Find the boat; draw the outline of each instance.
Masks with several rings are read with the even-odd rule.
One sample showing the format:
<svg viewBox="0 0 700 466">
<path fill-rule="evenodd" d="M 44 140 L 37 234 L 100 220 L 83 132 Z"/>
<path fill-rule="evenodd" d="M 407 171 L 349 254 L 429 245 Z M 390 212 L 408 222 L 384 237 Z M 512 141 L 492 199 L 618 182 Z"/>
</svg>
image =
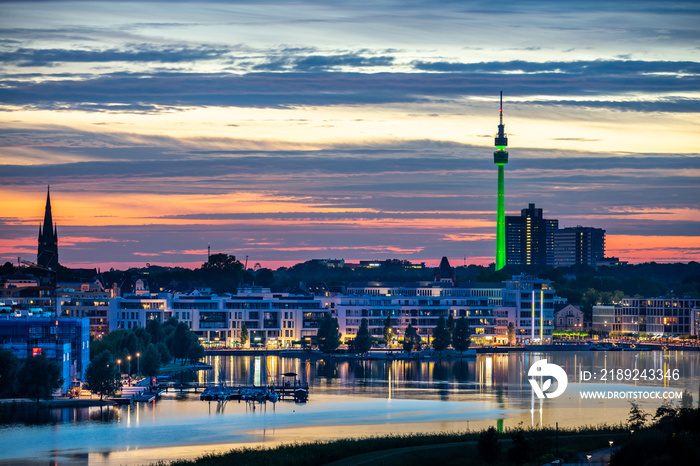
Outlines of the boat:
<svg viewBox="0 0 700 466">
<path fill-rule="evenodd" d="M 294 391 L 294 398 L 295 402 L 304 402 L 308 401 L 309 392 L 308 388 L 302 387 L 297 387 Z"/>
<path fill-rule="evenodd" d="M 261 388 L 254 387 L 252 388 L 241 388 L 240 393 L 241 399 L 247 401 L 264 401 L 266 397 L 265 391 Z"/>
</svg>

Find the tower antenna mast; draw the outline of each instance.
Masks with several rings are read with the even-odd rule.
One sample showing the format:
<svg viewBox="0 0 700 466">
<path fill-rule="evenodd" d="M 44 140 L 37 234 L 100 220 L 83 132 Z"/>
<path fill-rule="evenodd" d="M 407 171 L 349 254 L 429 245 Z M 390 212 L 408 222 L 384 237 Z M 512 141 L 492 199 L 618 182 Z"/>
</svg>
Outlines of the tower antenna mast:
<svg viewBox="0 0 700 466">
<path fill-rule="evenodd" d="M 503 101 L 502 99 L 503 93 L 501 90 L 500 95 L 499 124 L 498 133 L 495 139 L 495 146 L 497 150 L 494 153 L 494 162 L 498 167 L 497 209 L 497 229 L 495 267 L 496 271 L 502 269 L 506 264 L 505 220 L 504 197 L 504 168 L 508 161 L 508 153 L 505 149 L 508 144 L 507 137 L 504 130 L 503 117 Z"/>
</svg>

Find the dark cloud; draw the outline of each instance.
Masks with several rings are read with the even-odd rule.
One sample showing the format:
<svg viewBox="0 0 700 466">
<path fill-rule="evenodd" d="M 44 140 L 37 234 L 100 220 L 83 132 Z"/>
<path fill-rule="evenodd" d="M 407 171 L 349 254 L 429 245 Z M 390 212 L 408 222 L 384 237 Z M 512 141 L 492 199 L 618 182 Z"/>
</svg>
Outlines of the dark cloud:
<svg viewBox="0 0 700 466">
<path fill-rule="evenodd" d="M 538 73 L 536 74 L 549 73 L 572 75 L 601 76 L 637 75 L 651 73 L 700 74 L 700 63 L 691 61 L 656 61 L 622 60 L 562 61 L 532 62 L 515 60 L 517 61 L 499 62 L 463 63 L 455 62 L 435 62 L 415 61 L 413 65 L 415 69 L 423 71 L 458 73 L 489 73 L 520 72 L 526 74 Z"/>
<path fill-rule="evenodd" d="M 172 46 L 168 47 L 156 47 L 148 45 L 141 45 L 129 50 L 108 49 L 104 50 L 48 49 L 39 49 L 21 48 L 11 51 L 0 52 L 0 62 L 15 64 L 21 66 L 47 66 L 64 63 L 113 62 L 150 62 L 173 63 L 209 60 L 220 58 L 229 52 L 225 49 L 214 49 L 206 47 L 193 48 Z"/>
<path fill-rule="evenodd" d="M 137 74 L 117 73 L 90 79 L 67 79 L 37 83 L 13 80 L 2 83 L 0 90 L 0 103 L 50 109 L 77 108 L 81 110 L 155 112 L 161 107 L 216 106 L 270 107 L 283 108 L 292 106 L 385 103 L 404 103 L 448 100 L 469 96 L 493 95 L 495 89 L 507 89 L 508 95 L 524 97 L 546 95 L 560 97 L 557 101 L 535 100 L 534 104 L 600 107 L 625 110 L 678 112 L 697 111 L 698 99 L 668 96 L 654 100 L 623 100 L 595 99 L 598 94 L 608 95 L 656 92 L 677 95 L 683 92 L 695 92 L 700 85 L 700 64 L 693 62 L 655 62 L 601 61 L 542 63 L 520 62 L 465 64 L 427 64 L 415 66 L 436 70 L 445 66 L 460 68 L 446 73 L 360 73 L 312 71 L 335 66 L 389 63 L 393 58 L 344 55 L 282 59 L 277 64 L 270 62 L 269 67 L 288 66 L 309 70 L 282 73 L 216 74 L 172 73 Z M 581 95 L 590 97 L 584 101 L 564 98 Z M 517 69 L 528 69 L 526 74 L 505 73 Z M 559 72 L 538 72 L 554 68 L 561 67 Z"/>
<path fill-rule="evenodd" d="M 599 100 L 587 100 L 583 101 L 575 100 L 549 100 L 543 101 L 533 100 L 528 102 L 528 105 L 539 105 L 546 106 L 559 105 L 569 107 L 602 108 L 613 109 L 622 111 L 645 112 L 662 112 L 697 113 L 700 109 L 700 99 L 695 98 L 677 97 L 664 97 L 651 101 L 627 101 Z"/>
<path fill-rule="evenodd" d="M 253 66 L 253 70 L 260 71 L 323 71 L 335 69 L 343 67 L 383 67 L 390 66 L 394 63 L 395 58 L 391 56 L 365 56 L 358 53 L 348 53 L 340 55 L 312 55 L 292 57 L 286 57 L 273 59 L 257 65 Z"/>
</svg>

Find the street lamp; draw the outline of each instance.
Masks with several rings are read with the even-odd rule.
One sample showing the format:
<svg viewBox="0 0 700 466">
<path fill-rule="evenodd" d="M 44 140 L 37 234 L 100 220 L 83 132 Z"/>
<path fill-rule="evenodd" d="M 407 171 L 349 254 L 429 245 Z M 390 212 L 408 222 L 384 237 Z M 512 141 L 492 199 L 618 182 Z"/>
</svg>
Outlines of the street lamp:
<svg viewBox="0 0 700 466">
<path fill-rule="evenodd" d="M 128 372 L 130 378 L 131 372 L 131 365 L 130 367 L 131 361 L 131 355 L 129 355 L 127 356 L 128 364 Z"/>
<path fill-rule="evenodd" d="M 138 352 L 136 353 L 137 361 L 137 376 L 140 372 L 140 352 Z"/>
<path fill-rule="evenodd" d="M 117 359 L 117 363 L 119 367 L 120 377 L 122 373 L 121 363 L 122 361 L 121 359 Z"/>
<path fill-rule="evenodd" d="M 587 453 L 586 457 L 588 461 L 589 466 L 590 466 L 591 462 L 592 455 L 588 454 Z"/>
<path fill-rule="evenodd" d="M 610 458 L 612 458 L 612 446 L 614 442 L 612 441 L 614 440 L 609 440 L 610 450 Z"/>
</svg>

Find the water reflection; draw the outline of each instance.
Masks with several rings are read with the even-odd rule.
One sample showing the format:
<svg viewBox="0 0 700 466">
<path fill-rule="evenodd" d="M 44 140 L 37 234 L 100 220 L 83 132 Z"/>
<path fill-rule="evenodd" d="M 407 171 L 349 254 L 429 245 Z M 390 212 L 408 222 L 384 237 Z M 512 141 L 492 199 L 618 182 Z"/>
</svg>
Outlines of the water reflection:
<svg viewBox="0 0 700 466">
<path fill-rule="evenodd" d="M 90 453 L 90 462 L 109 464 L 146 463 L 152 460 L 198 455 L 196 445 L 226 444 L 229 449 L 235 444 L 308 440 L 398 432 L 474 429 L 495 425 L 501 428 L 523 425 L 546 425 L 575 426 L 622 422 L 627 418 L 629 403 L 619 400 L 582 400 L 578 393 L 584 389 L 650 388 L 656 387 L 697 393 L 700 370 L 698 353 L 562 352 L 541 353 L 484 354 L 472 359 L 432 361 L 418 360 L 383 360 L 369 361 L 326 359 L 319 360 L 282 358 L 269 355 L 208 357 L 212 370 L 178 375 L 179 382 L 224 383 L 231 385 L 283 384 L 282 374 L 293 372 L 311 387 L 310 402 L 301 406 L 286 402 L 258 405 L 241 402 L 201 402 L 198 393 L 170 391 L 158 402 L 111 408 L 48 409 L 25 414 L 1 409 L 0 464 L 15 464 L 17 458 L 39 457 L 45 459 Z M 535 397 L 527 379 L 527 371 L 534 362 L 543 358 L 564 368 L 570 381 L 568 390 L 558 399 L 539 400 Z M 617 368 L 679 370 L 680 380 L 594 381 L 581 381 L 581 371 L 599 372 Z M 641 402 L 642 409 L 652 412 L 660 402 Z M 31 436 L 31 446 L 25 441 Z"/>
<path fill-rule="evenodd" d="M 18 423 L 29 425 L 55 425 L 67 423 L 100 422 L 104 423 L 118 421 L 120 415 L 120 411 L 117 407 L 111 406 L 91 407 L 69 408 L 48 408 L 44 407 L 13 405 L 11 404 L 0 409 L 0 425 L 6 425 Z"/>
</svg>

